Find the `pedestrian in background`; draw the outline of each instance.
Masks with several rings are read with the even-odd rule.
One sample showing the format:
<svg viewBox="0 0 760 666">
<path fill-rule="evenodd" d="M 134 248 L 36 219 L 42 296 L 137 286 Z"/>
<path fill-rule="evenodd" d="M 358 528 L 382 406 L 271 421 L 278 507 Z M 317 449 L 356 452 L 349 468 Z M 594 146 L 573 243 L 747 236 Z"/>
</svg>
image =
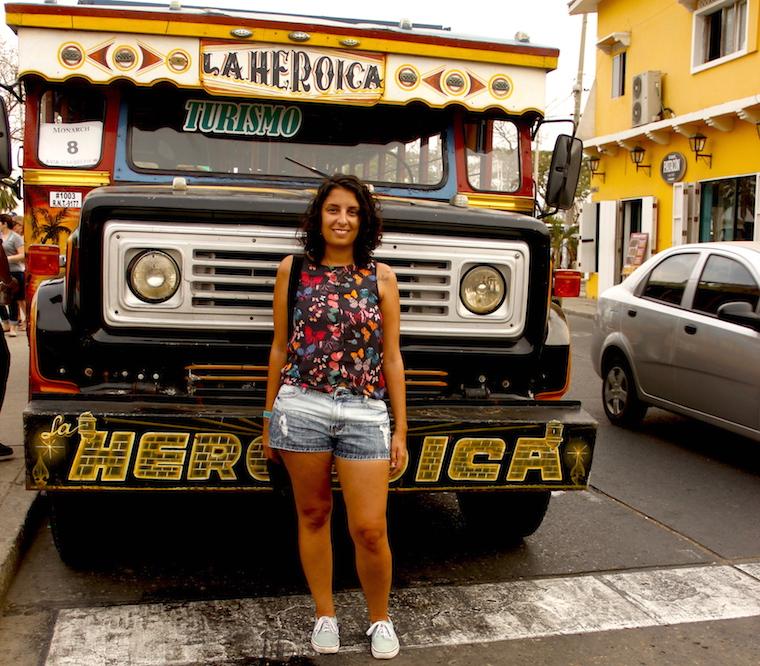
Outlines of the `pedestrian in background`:
<svg viewBox="0 0 760 666">
<path fill-rule="evenodd" d="M 18 282 L 12 277 L 2 240 L 0 238 L 0 303 L 0 307 L 5 307 L 5 303 L 11 301 L 19 287 Z M 1 409 L 5 393 L 10 364 L 10 356 L 6 340 L 4 336 L 0 336 L 0 407 Z M 12 448 L 0 442 L 0 459 L 6 459 L 10 457 L 13 452 Z"/>
<path fill-rule="evenodd" d="M 7 331 L 11 337 L 16 337 L 19 324 L 19 297 L 23 298 L 24 272 L 25 268 L 24 259 L 24 246 L 23 239 L 13 228 L 15 221 L 13 216 L 8 214 L 0 214 L 0 234 L 12 277 L 16 279 L 20 288 L 15 292 L 7 306 L 0 309 L 0 317 L 3 321 L 3 329 Z"/>
<path fill-rule="evenodd" d="M 25 286 L 25 248 L 24 250 L 24 257 L 23 268 L 21 272 L 21 278 L 19 281 L 19 290 L 17 296 L 17 301 L 19 316 L 19 330 L 26 330 L 26 302 L 25 297 L 26 291 Z M 13 217 L 14 222 L 13 231 L 17 233 L 24 240 L 23 220 L 23 216 L 19 215 Z"/>
<path fill-rule="evenodd" d="M 400 645 L 388 613 L 392 566 L 386 521 L 389 474 L 404 467 L 406 456 L 406 414 L 404 369 L 400 351 L 400 302 L 396 276 L 388 265 L 375 262 L 371 255 L 381 239 L 381 221 L 374 198 L 366 186 L 354 176 L 336 175 L 324 181 L 307 210 L 303 228 L 304 258 L 286 257 L 278 268 L 274 292 L 274 338 L 270 354 L 263 434 L 264 453 L 269 460 L 283 460 L 292 482 L 298 520 L 299 548 L 302 566 L 316 607 L 311 643 L 317 653 L 336 653 L 340 648 L 339 631 L 333 599 L 333 558 L 331 536 L 332 487 L 331 474 L 334 463 L 343 494 L 359 579 L 368 605 L 372 656 L 385 659 L 396 656 Z M 394 418 L 393 434 L 384 397 L 387 389 Z M 297 285 L 292 299 L 291 272 Z"/>
</svg>

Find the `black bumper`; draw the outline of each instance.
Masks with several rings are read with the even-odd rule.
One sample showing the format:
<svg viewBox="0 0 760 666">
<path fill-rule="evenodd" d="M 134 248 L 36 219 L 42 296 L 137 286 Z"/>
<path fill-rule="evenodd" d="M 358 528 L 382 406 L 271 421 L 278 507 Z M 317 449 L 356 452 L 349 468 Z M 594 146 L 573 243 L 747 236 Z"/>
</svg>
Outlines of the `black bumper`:
<svg viewBox="0 0 760 666">
<path fill-rule="evenodd" d="M 56 490 L 198 490 L 230 491 L 271 489 L 261 446 L 261 408 L 253 408 L 66 400 L 34 400 L 25 409 L 24 419 L 28 488 Z M 410 491 L 540 489 L 584 489 L 588 482 L 596 434 L 596 423 L 575 401 L 494 401 L 409 403 L 408 465 L 390 480 L 391 490 Z"/>
</svg>

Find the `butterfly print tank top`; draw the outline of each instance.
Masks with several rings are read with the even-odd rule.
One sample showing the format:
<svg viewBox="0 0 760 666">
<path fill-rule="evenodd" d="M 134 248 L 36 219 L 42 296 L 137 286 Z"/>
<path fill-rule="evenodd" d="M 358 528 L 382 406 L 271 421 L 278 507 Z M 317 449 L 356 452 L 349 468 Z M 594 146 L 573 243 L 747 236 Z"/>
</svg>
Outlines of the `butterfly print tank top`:
<svg viewBox="0 0 760 666">
<path fill-rule="evenodd" d="M 383 332 L 375 261 L 371 261 L 367 267 L 347 266 L 330 267 L 316 264 L 305 258 L 297 290 L 293 314 L 293 334 L 289 341 L 287 362 L 282 371 L 282 382 L 330 393 L 339 387 L 347 388 L 353 393 L 379 399 L 385 396 L 385 383 L 382 371 L 382 353 Z"/>
</svg>

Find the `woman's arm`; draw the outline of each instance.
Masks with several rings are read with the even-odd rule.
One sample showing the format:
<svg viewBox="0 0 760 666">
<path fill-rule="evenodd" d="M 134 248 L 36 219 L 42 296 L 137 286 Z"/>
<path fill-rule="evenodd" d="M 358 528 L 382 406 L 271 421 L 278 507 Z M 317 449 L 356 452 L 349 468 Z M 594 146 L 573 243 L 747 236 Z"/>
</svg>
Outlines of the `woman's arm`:
<svg viewBox="0 0 760 666">
<path fill-rule="evenodd" d="M 23 260 L 25 255 L 23 237 L 16 233 L 17 232 L 12 232 L 12 236 L 14 241 L 15 249 L 13 255 L 7 255 L 8 261 L 18 261 Z"/>
<path fill-rule="evenodd" d="M 25 257 L 23 241 L 21 239 L 15 250 L 14 254 L 6 256 L 9 261 L 16 261 L 21 260 Z"/>
<path fill-rule="evenodd" d="M 3 242 L 0 238 L 0 292 L 2 292 L 2 297 L 0 297 L 0 301 L 6 304 L 10 301 L 12 297 L 18 290 L 20 286 L 17 280 L 11 276 L 9 263 L 5 253 Z"/>
<path fill-rule="evenodd" d="M 275 283 L 273 299 L 273 315 L 274 333 L 269 358 L 265 410 L 271 411 L 280 386 L 280 379 L 281 371 L 287 361 L 288 329 L 288 318 L 293 315 L 288 312 L 288 290 L 290 273 L 293 260 L 293 256 L 287 256 L 278 266 Z M 277 460 L 277 456 L 269 446 L 269 419 L 263 419 L 263 438 L 264 454 L 268 459 Z"/>
<path fill-rule="evenodd" d="M 9 264 L 5 250 L 3 241 L 0 238 L 0 281 L 6 284 L 10 284 L 12 280 Z"/>
<path fill-rule="evenodd" d="M 395 471 L 404 466 L 407 453 L 406 441 L 407 429 L 406 396 L 404 367 L 400 349 L 400 301 L 396 276 L 388 265 L 377 263 L 377 271 L 381 313 L 383 317 L 383 371 L 390 400 L 394 423 L 394 430 L 391 445 L 391 470 Z"/>
</svg>

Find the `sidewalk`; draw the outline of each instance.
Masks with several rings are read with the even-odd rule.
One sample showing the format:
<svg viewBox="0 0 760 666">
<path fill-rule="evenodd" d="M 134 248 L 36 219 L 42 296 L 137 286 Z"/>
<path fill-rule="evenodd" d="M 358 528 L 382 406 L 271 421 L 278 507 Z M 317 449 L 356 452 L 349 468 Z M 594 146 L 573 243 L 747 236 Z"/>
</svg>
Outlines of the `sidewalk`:
<svg viewBox="0 0 760 666">
<path fill-rule="evenodd" d="M 20 559 L 22 546 L 27 530 L 32 529 L 35 523 L 32 509 L 39 494 L 25 489 L 22 412 L 27 402 L 28 369 L 28 344 L 26 335 L 22 334 L 15 338 L 6 337 L 11 355 L 11 366 L 3 408 L 0 414 L 0 441 L 14 448 L 14 455 L 9 459 L 0 459 L 0 601 L 1 603 L 13 579 Z"/>
<path fill-rule="evenodd" d="M 564 311 L 568 314 L 589 318 L 593 318 L 596 308 L 597 303 L 596 299 L 581 297 L 574 298 L 566 298 L 562 299 L 562 306 Z"/>
</svg>

